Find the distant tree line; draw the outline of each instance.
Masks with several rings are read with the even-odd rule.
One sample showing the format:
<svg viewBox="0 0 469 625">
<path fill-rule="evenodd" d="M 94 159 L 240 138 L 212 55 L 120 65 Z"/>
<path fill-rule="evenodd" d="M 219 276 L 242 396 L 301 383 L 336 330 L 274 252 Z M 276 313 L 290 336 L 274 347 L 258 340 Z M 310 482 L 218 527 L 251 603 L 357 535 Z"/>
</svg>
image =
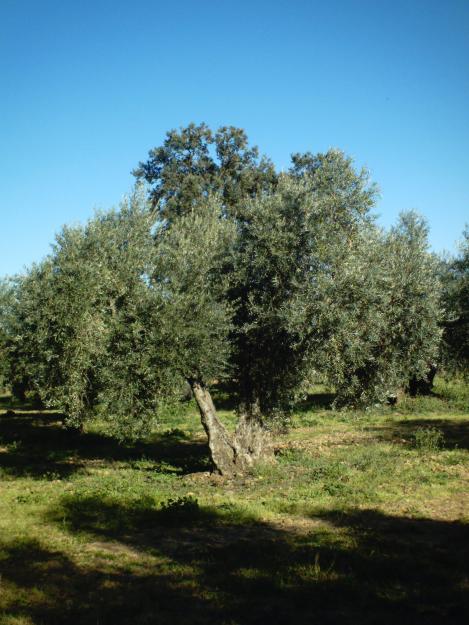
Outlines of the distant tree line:
<svg viewBox="0 0 469 625">
<path fill-rule="evenodd" d="M 403 213 L 395 227 L 383 232 L 372 213 L 378 193 L 366 170 L 355 171 L 352 160 L 336 149 L 320 154 L 293 154 L 290 170 L 278 173 L 269 159 L 260 156 L 241 129 L 224 126 L 214 133 L 204 123 L 169 132 L 163 145 L 152 150 L 135 171 L 137 186 L 118 209 L 98 214 L 82 227 L 64 227 L 56 239 L 51 254 L 24 274 L 0 283 L 0 375 L 19 398 L 27 392 L 38 401 L 65 412 L 67 426 L 79 428 L 98 410 L 117 437 L 136 438 L 148 432 L 163 405 L 177 400 L 189 384 L 197 402 L 215 470 L 227 474 L 246 469 L 264 454 L 267 432 L 287 417 L 294 403 L 316 379 L 336 389 L 335 407 L 361 407 L 384 402 L 400 390 L 427 380 L 432 363 L 443 362 L 447 369 L 467 373 L 469 358 L 469 233 L 458 258 L 445 263 L 429 252 L 426 222 L 414 212 Z M 228 379 L 236 392 L 239 421 L 235 434 L 230 434 L 218 419 L 209 387 Z"/>
</svg>

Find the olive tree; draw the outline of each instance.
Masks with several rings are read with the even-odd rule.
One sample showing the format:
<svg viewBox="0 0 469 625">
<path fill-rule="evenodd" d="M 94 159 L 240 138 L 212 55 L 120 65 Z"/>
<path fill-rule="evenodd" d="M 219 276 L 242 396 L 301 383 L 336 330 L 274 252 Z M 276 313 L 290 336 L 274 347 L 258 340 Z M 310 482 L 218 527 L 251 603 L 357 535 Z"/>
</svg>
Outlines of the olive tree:
<svg viewBox="0 0 469 625">
<path fill-rule="evenodd" d="M 434 295 L 438 290 L 426 248 L 425 233 L 414 218 L 385 235 L 379 231 L 372 214 L 378 192 L 365 169 L 356 172 L 352 160 L 336 149 L 320 154 L 294 154 L 289 172 L 275 177 L 271 167 L 257 161 L 257 152 L 248 149 L 246 136 L 237 129 L 222 129 L 215 135 L 205 126 L 193 126 L 169 133 L 165 145 L 152 151 L 136 173 L 150 182 L 152 203 L 166 229 L 182 214 L 186 214 L 212 190 L 219 192 L 219 217 L 233 223 L 235 234 L 233 253 L 222 268 L 228 289 L 225 295 L 233 311 L 230 358 L 232 377 L 237 386 L 239 413 L 245 419 L 267 425 L 275 416 L 284 413 L 307 375 L 301 370 L 318 372 L 337 388 L 337 405 L 365 404 L 382 399 L 401 385 L 404 375 L 423 377 L 423 362 L 432 358 L 439 339 L 437 325 L 439 317 Z M 223 146 L 230 146 L 230 159 L 214 160 L 209 149 L 212 141 L 221 155 Z M 397 268 L 405 256 L 410 268 L 405 281 Z M 422 295 L 416 286 L 420 279 L 426 295 Z M 238 194 L 227 193 L 227 189 L 238 187 Z"/>
<path fill-rule="evenodd" d="M 444 287 L 443 304 L 445 308 L 445 317 L 443 325 L 443 341 L 442 350 L 445 367 L 450 371 L 461 373 L 466 376 L 469 374 L 469 230 L 467 227 L 463 233 L 459 256 L 445 263 L 443 278 L 445 283 Z"/>
<path fill-rule="evenodd" d="M 37 330 L 37 320 L 41 310 L 44 281 L 44 277 L 47 272 L 47 267 L 44 263 L 39 265 L 33 265 L 28 273 L 16 276 L 3 283 L 2 300 L 0 310 L 0 317 L 4 380 L 11 390 L 14 397 L 21 401 L 25 401 L 27 392 L 34 393 L 36 401 L 38 397 L 37 384 L 38 372 L 42 359 Z"/>
<path fill-rule="evenodd" d="M 13 321 L 13 311 L 15 292 L 13 282 L 6 278 L 0 280 L 0 389 L 3 389 L 7 384 L 11 384 L 11 357 L 9 347 L 13 331 L 12 323 Z"/>
<path fill-rule="evenodd" d="M 115 211 L 99 214 L 83 227 L 64 228 L 58 236 L 51 255 L 21 279 L 15 296 L 18 324 L 15 349 L 28 356 L 28 375 L 47 402 L 63 409 L 69 424 L 79 428 L 99 404 L 112 432 L 120 438 L 134 438 L 148 432 L 162 404 L 178 397 L 185 383 L 191 387 L 207 437 L 214 470 L 224 474 L 244 471 L 265 454 L 269 428 L 289 411 L 312 375 L 320 375 L 337 390 L 336 406 L 364 405 L 383 400 L 412 377 L 422 377 L 439 344 L 439 287 L 432 256 L 428 253 L 426 225 L 416 215 L 406 214 L 388 234 L 379 229 L 372 214 L 377 192 L 365 169 L 357 172 L 351 160 L 338 150 L 293 155 L 291 170 L 280 175 L 249 146 L 243 130 L 224 127 L 214 134 L 204 125 L 190 127 L 169 133 L 163 146 L 151 151 L 149 159 L 135 173 L 148 182 L 149 200 L 141 186 Z M 214 383 L 229 377 L 238 394 L 238 425 L 234 433 L 228 432 L 217 416 L 210 390 Z"/>
<path fill-rule="evenodd" d="M 426 223 L 414 213 L 402 214 L 397 225 L 386 234 L 373 227 L 365 229 L 357 240 L 358 245 L 349 251 L 339 269 L 328 278 L 330 309 L 324 317 L 327 330 L 321 347 L 323 367 L 328 379 L 337 388 L 336 405 L 366 406 L 376 402 L 381 403 L 407 385 L 410 379 L 424 379 L 428 371 L 428 366 L 437 356 L 441 334 L 439 324 L 441 319 L 440 290 L 435 259 L 428 251 Z"/>
<path fill-rule="evenodd" d="M 118 310 L 110 325 L 111 332 L 108 350 L 108 363 L 103 367 L 104 387 L 101 396 L 105 406 L 104 412 L 125 433 L 141 424 L 140 433 L 149 421 L 143 417 L 150 410 L 157 411 L 159 404 L 179 395 L 184 383 L 189 384 L 200 413 L 202 425 L 207 435 L 210 455 L 214 470 L 223 474 L 243 471 L 254 463 L 263 451 L 264 436 L 262 431 L 241 419 L 235 434 L 230 434 L 218 418 L 210 390 L 211 384 L 233 374 L 231 361 L 233 322 L 233 304 L 226 296 L 236 237 L 234 223 L 220 216 L 221 195 L 210 195 L 195 202 L 191 210 L 174 216 L 169 227 L 166 221 L 158 222 L 153 229 L 153 247 L 149 269 L 143 289 Z"/>
<path fill-rule="evenodd" d="M 19 280 L 15 313 L 17 328 L 12 347 L 13 359 L 27 361 L 27 375 L 44 402 L 64 411 L 68 425 L 79 428 L 95 408 L 103 382 L 102 372 L 108 352 L 109 322 L 132 288 L 132 282 L 141 280 L 145 264 L 145 236 L 150 240 L 148 212 L 141 207 L 142 193 L 137 191 L 128 201 L 123 203 L 120 210 L 98 215 L 83 227 L 64 227 L 57 237 L 51 254 Z"/>
<path fill-rule="evenodd" d="M 296 348 L 298 339 L 289 333 L 286 314 L 294 298 L 311 278 L 311 244 L 315 246 L 315 263 L 333 237 L 344 248 L 360 225 L 370 219 L 369 212 L 374 203 L 376 188 L 369 184 L 367 171 L 355 172 L 352 161 L 336 149 L 320 155 L 295 154 L 290 172 L 279 178 L 268 159 L 258 159 L 257 148 L 249 148 L 245 131 L 226 126 L 213 133 L 204 125 L 192 125 L 178 131 L 171 131 L 163 145 L 151 151 L 147 162 L 141 164 L 134 174 L 150 183 L 150 199 L 164 229 L 170 229 L 179 216 L 189 213 L 210 192 L 218 193 L 219 217 L 232 222 L 235 230 L 234 253 L 223 269 L 228 289 L 225 295 L 234 311 L 230 359 L 233 378 L 236 383 L 240 415 L 248 421 L 266 423 L 290 403 L 300 376 L 293 362 L 305 365 L 306 355 Z M 305 218 L 306 205 L 314 205 Z"/>
<path fill-rule="evenodd" d="M 250 417 L 266 422 L 273 417 L 287 413 L 310 370 L 323 371 L 322 348 L 329 332 L 339 333 L 338 318 L 332 318 L 331 308 L 337 300 L 337 290 L 330 294 L 329 283 L 334 285 L 334 277 L 355 247 L 358 233 L 366 227 L 369 219 L 367 207 L 370 192 L 364 179 L 361 188 L 364 202 L 352 206 L 346 200 L 333 197 L 333 188 L 329 194 L 318 188 L 312 175 L 308 174 L 302 176 L 282 175 L 274 192 L 260 196 L 248 204 L 245 220 L 239 224 L 239 236 L 237 242 L 233 300 L 237 303 L 234 362 L 240 385 L 241 406 Z M 340 154 L 334 152 L 332 160 L 335 168 L 338 158 L 346 168 L 351 164 Z M 323 168 L 331 170 L 326 159 Z M 324 318 L 331 322 L 326 330 Z"/>
</svg>

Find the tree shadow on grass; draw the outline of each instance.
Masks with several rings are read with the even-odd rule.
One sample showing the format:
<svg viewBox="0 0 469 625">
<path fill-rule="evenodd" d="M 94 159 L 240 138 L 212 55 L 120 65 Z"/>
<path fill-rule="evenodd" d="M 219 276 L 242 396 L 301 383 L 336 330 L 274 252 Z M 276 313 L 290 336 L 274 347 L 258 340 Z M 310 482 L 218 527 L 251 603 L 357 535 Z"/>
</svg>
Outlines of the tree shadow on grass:
<svg viewBox="0 0 469 625">
<path fill-rule="evenodd" d="M 50 477 L 65 478 L 77 471 L 86 469 L 88 461 L 101 461 L 105 462 L 137 460 L 143 457 L 160 465 L 167 464 L 172 466 L 172 472 L 183 474 L 209 470 L 209 462 L 207 446 L 202 441 L 187 440 L 183 432 L 176 430 L 164 433 L 156 437 L 150 442 L 138 442 L 131 445 L 121 444 L 111 437 L 92 432 L 80 434 L 63 426 L 63 415 L 55 413 L 23 412 L 0 415 L 0 473 L 7 476 Z"/>
<path fill-rule="evenodd" d="M 449 450 L 456 449 L 469 449 L 469 419 L 462 420 L 446 419 L 423 419 L 400 420 L 387 421 L 378 427 L 367 428 L 368 431 L 376 432 L 379 440 L 390 442 L 408 444 L 412 444 L 416 433 L 421 429 L 435 428 L 441 432 L 443 436 L 442 444 L 444 448 Z"/>
<path fill-rule="evenodd" d="M 26 541 L 19 544 L 0 545 L 0 572 L 2 576 L 2 592 L 0 596 L 0 622 L 14 623 L 19 622 L 47 625 L 146 625 L 152 623 L 192 624 L 215 622 L 216 611 L 204 597 L 184 589 L 184 580 L 173 574 L 166 573 L 163 567 L 142 568 L 133 572 L 117 563 L 112 567 L 105 561 L 90 567 L 78 566 L 66 555 L 58 551 L 49 550 L 36 541 Z M 208 621 L 198 618 L 199 613 Z"/>
<path fill-rule="evenodd" d="M 299 402 L 295 406 L 295 412 L 302 413 L 313 411 L 331 409 L 331 406 L 335 398 L 335 393 L 322 392 L 320 393 L 314 393 L 310 394 L 303 400 Z"/>
<path fill-rule="evenodd" d="M 45 623 L 99 623 L 103 625 L 170 623 L 175 625 L 220 623 L 241 625 L 335 623 L 433 624 L 466 622 L 469 542 L 468 528 L 461 523 L 387 516 L 375 511 L 325 512 L 314 518 L 319 521 L 309 532 L 294 532 L 245 516 L 232 505 L 200 510 L 195 503 L 176 503 L 159 510 L 151 500 L 142 500 L 129 507 L 115 500 L 92 497 L 69 497 L 63 499 L 61 506 L 50 511 L 47 520 L 59 524 L 73 535 L 80 534 L 80 544 L 98 547 L 105 553 L 130 550 L 134 564 L 141 561 L 141 568 L 130 569 L 128 562 L 91 559 L 88 567 L 78 568 L 64 556 L 33 545 L 26 558 L 13 546 L 6 548 L 6 559 L 0 565 L 4 581 L 21 589 L 40 588 L 46 598 L 31 607 L 8 606 L 9 613 L 21 614 Z"/>
<path fill-rule="evenodd" d="M 46 408 L 39 396 L 33 392 L 28 392 L 23 400 L 9 393 L 4 390 L 0 397 L 0 410 L 38 410 Z"/>
<path fill-rule="evenodd" d="M 469 611 L 469 525 L 462 522 L 400 517 L 385 515 L 375 510 L 357 510 L 343 511 L 331 511 L 320 514 L 320 518 L 341 529 L 345 529 L 357 546 L 355 554 L 358 558 L 357 565 L 367 564 L 362 570 L 363 583 L 372 585 L 391 600 L 393 607 L 408 605 L 409 612 L 415 611 L 416 622 L 432 623 L 441 622 L 466 622 Z"/>
</svg>

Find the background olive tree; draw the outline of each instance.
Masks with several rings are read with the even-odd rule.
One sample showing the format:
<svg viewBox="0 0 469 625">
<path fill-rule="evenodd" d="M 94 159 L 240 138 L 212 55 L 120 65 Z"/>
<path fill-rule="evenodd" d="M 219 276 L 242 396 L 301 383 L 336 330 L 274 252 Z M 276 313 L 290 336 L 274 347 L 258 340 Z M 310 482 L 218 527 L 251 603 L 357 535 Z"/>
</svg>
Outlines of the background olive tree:
<svg viewBox="0 0 469 625">
<path fill-rule="evenodd" d="M 443 326 L 443 338 L 442 353 L 445 368 L 449 371 L 467 376 L 469 372 L 469 229 L 465 228 L 459 254 L 456 258 L 446 261 L 443 266 L 442 277 L 444 284 L 443 304 L 446 309 L 445 320 Z"/>
<path fill-rule="evenodd" d="M 441 319 L 440 288 L 436 259 L 428 251 L 427 226 L 415 213 L 402 214 L 397 225 L 386 234 L 375 228 L 363 230 L 357 246 L 347 254 L 342 265 L 329 282 L 331 301 L 337 301 L 325 316 L 329 337 L 324 343 L 324 364 L 328 380 L 337 390 L 335 405 L 367 406 L 373 403 L 382 403 L 406 388 L 412 378 L 419 380 L 426 378 L 429 366 L 437 357 L 441 333 L 439 325 Z"/>
<path fill-rule="evenodd" d="M 11 370 L 11 360 L 9 350 L 9 344 L 12 331 L 12 318 L 15 294 L 12 280 L 5 278 L 0 280 L 0 388 L 4 388 L 7 384 L 11 384 L 12 379 Z"/>
<path fill-rule="evenodd" d="M 109 346 L 110 320 L 133 288 L 133 283 L 142 279 L 146 250 L 143 235 L 149 238 L 148 211 L 140 205 L 143 198 L 142 192 L 136 192 L 119 210 L 98 215 L 83 227 L 64 227 L 57 237 L 51 254 L 41 263 L 32 267 L 26 274 L 18 279 L 10 333 L 9 354 L 12 370 L 11 384 L 18 377 L 17 368 L 23 374 L 30 388 L 37 391 L 44 402 L 64 411 L 68 425 L 79 428 L 94 411 L 104 380 L 103 373 Z"/>
</svg>

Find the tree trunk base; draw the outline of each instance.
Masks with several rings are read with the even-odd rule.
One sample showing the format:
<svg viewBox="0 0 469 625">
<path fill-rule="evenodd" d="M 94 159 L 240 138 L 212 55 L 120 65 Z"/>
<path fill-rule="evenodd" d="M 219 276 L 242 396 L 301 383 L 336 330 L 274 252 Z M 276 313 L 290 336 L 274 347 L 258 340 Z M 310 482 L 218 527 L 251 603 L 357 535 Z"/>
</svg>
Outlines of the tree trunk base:
<svg viewBox="0 0 469 625">
<path fill-rule="evenodd" d="M 258 462 L 265 459 L 271 454 L 270 435 L 261 425 L 257 420 L 241 416 L 233 440 L 236 452 L 235 465 L 240 472 L 244 472 L 250 470 Z"/>
<path fill-rule="evenodd" d="M 268 434 L 256 420 L 242 416 L 233 437 L 219 420 L 208 388 L 201 381 L 189 380 L 190 384 L 200 412 L 202 424 L 207 435 L 210 454 L 214 473 L 225 476 L 231 476 L 244 473 L 252 468 L 256 462 L 268 455 L 270 447 L 268 443 Z"/>
</svg>

